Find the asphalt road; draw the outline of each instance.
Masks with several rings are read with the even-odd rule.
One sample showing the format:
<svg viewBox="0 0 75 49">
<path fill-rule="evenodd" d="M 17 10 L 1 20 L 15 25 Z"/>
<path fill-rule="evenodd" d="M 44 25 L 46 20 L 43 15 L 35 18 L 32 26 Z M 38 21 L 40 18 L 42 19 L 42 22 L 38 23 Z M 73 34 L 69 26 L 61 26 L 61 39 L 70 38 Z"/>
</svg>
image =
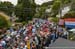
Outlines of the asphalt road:
<svg viewBox="0 0 75 49">
<path fill-rule="evenodd" d="M 75 49 L 75 41 L 72 41 L 61 38 L 58 38 L 57 40 L 48 47 L 45 49 Z"/>
</svg>

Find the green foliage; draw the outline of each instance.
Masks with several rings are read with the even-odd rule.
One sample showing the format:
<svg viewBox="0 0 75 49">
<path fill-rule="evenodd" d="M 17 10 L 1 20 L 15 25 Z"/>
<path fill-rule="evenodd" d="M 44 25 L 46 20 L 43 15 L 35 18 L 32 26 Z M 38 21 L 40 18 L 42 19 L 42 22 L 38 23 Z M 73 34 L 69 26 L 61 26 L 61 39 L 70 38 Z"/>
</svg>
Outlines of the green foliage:
<svg viewBox="0 0 75 49">
<path fill-rule="evenodd" d="M 19 20 L 22 21 L 27 21 L 32 19 L 35 13 L 35 9 L 36 7 L 34 2 L 34 0 L 32 4 L 30 0 L 21 0 L 21 2 L 20 0 L 15 8 L 15 13 L 18 18 L 19 16 Z"/>
<path fill-rule="evenodd" d="M 40 6 L 43 7 L 48 7 L 48 6 L 53 4 L 54 1 L 51 1 L 44 3 Z"/>
<path fill-rule="evenodd" d="M 75 34 L 72 32 L 70 32 L 68 38 L 70 40 L 75 41 Z"/>
<path fill-rule="evenodd" d="M 59 13 L 61 2 L 62 1 L 58 1 L 58 0 L 54 2 L 52 6 L 52 11 L 54 17 L 55 14 L 55 16 Z"/>
<path fill-rule="evenodd" d="M 46 9 L 50 8 L 50 7 L 53 3 L 55 1 L 48 1 L 50 2 L 46 2 L 41 5 L 37 5 L 37 9 L 38 7 L 37 11 L 39 12 L 36 12 L 35 17 L 39 18 L 43 18 L 47 15 L 49 14 L 46 14 Z"/>
<path fill-rule="evenodd" d="M 62 2 L 58 1 L 55 1 L 52 7 L 53 10 L 58 10 L 60 7 L 60 3 Z"/>
<path fill-rule="evenodd" d="M 75 11 L 71 11 L 69 12 L 62 17 L 64 18 L 75 18 Z"/>
<path fill-rule="evenodd" d="M 10 2 L 0 2 L 0 11 L 2 11 L 6 13 L 7 15 L 11 15 L 12 11 L 14 11 L 14 5 Z"/>
<path fill-rule="evenodd" d="M 56 18 L 56 16 L 63 7 L 68 4 L 71 3 L 71 0 L 54 0 L 54 2 L 52 6 L 52 16 L 55 16 Z"/>
<path fill-rule="evenodd" d="M 61 1 L 61 3 L 66 4 L 70 3 L 72 0 L 53 0 L 56 1 Z"/>
<path fill-rule="evenodd" d="M 58 19 L 60 18 L 54 17 L 53 16 L 51 20 L 56 23 L 60 20 Z"/>
<path fill-rule="evenodd" d="M 71 3 L 71 0 L 65 0 L 64 3 L 65 4 Z"/>
<path fill-rule="evenodd" d="M 11 26 L 11 24 L 9 20 L 7 19 L 8 17 L 4 15 L 0 14 L 0 28 L 7 28 Z"/>
<path fill-rule="evenodd" d="M 75 0 L 72 0 L 71 10 L 74 11 L 75 11 Z"/>
</svg>

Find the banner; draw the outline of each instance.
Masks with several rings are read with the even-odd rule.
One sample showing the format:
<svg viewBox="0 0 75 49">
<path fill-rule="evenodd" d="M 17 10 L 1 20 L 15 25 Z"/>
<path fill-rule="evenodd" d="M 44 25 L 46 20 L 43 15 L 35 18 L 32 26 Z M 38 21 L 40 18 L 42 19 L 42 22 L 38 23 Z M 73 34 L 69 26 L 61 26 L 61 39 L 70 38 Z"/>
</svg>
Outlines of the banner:
<svg viewBox="0 0 75 49">
<path fill-rule="evenodd" d="M 59 25 L 64 25 L 64 20 L 62 19 L 59 20 Z"/>
<path fill-rule="evenodd" d="M 65 26 L 68 28 L 75 28 L 75 18 L 67 18 L 69 19 L 65 19 Z"/>
</svg>

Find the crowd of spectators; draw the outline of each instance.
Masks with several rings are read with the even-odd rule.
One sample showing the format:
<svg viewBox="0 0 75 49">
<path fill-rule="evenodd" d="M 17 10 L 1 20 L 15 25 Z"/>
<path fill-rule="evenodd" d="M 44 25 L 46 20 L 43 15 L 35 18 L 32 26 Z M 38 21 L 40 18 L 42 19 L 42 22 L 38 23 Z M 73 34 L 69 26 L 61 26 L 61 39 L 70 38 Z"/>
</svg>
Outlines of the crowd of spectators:
<svg viewBox="0 0 75 49">
<path fill-rule="evenodd" d="M 15 29 L 12 27 L 11 27 L 7 30 L 6 31 L 2 36 L 0 39 L 0 49 L 44 49 L 44 47 L 49 47 L 50 44 L 55 42 L 57 38 L 58 40 L 58 37 L 62 37 L 67 39 L 68 32 L 67 31 L 67 30 L 57 25 L 56 23 L 48 21 L 49 20 L 38 19 L 37 20 L 33 20 L 33 23 L 30 23 L 26 25 L 19 26 L 17 27 L 19 28 Z"/>
</svg>

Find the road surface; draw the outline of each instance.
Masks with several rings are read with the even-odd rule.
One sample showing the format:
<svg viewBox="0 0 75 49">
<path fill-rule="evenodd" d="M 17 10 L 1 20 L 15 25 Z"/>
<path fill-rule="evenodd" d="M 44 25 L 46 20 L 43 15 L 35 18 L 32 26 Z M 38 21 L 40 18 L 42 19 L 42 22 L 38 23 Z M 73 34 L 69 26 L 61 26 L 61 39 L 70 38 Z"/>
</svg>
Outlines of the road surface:
<svg viewBox="0 0 75 49">
<path fill-rule="evenodd" d="M 72 41 L 61 38 L 58 38 L 57 40 L 48 47 L 45 49 L 75 49 L 75 41 Z"/>
</svg>

